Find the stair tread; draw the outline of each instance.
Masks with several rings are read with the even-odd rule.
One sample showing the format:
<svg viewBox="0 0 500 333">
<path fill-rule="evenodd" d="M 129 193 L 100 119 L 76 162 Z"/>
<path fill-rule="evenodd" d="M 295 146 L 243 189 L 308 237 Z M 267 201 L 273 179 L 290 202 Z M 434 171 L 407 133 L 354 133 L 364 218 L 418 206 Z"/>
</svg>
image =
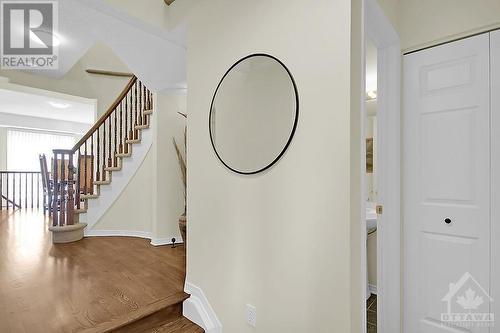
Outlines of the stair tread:
<svg viewBox="0 0 500 333">
<path fill-rule="evenodd" d="M 80 333 L 101 333 L 112 332 L 121 328 L 123 328 L 146 317 L 170 306 L 181 303 L 190 296 L 182 291 L 173 294 L 163 299 L 138 309 L 121 317 L 110 320 L 110 321 L 101 323 L 93 327 L 80 331 Z"/>
<path fill-rule="evenodd" d="M 99 194 L 86 194 L 88 195 L 83 194 L 81 196 L 80 194 L 80 199 L 83 200 L 90 199 L 94 199 L 99 197 Z"/>
<path fill-rule="evenodd" d="M 185 317 L 182 317 L 172 322 L 167 324 L 166 324 L 158 328 L 153 332 L 158 333 L 182 333 L 180 332 L 187 333 L 204 333 L 203 329 Z"/>
</svg>

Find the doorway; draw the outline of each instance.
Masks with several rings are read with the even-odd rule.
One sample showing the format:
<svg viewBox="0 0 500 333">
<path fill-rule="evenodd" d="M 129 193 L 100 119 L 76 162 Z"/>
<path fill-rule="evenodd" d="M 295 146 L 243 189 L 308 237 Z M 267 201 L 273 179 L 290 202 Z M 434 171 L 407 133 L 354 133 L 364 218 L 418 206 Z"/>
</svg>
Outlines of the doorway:
<svg viewBox="0 0 500 333">
<path fill-rule="evenodd" d="M 367 149 L 362 149 L 361 186 L 361 226 L 362 285 L 362 296 L 361 303 L 363 314 L 361 332 L 401 333 L 401 227 L 400 204 L 400 75 L 401 54 L 399 37 L 381 9 L 376 0 L 364 0 L 364 44 L 365 67 L 369 72 L 363 71 L 363 80 L 368 88 L 362 92 L 361 137 L 361 146 L 369 149 L 372 143 L 372 165 L 367 165 Z M 370 294 L 376 294 L 376 302 L 373 295 L 367 310 L 367 298 Z M 374 214 L 376 206 L 379 214 Z M 367 62 L 366 55 L 372 59 Z"/>
</svg>

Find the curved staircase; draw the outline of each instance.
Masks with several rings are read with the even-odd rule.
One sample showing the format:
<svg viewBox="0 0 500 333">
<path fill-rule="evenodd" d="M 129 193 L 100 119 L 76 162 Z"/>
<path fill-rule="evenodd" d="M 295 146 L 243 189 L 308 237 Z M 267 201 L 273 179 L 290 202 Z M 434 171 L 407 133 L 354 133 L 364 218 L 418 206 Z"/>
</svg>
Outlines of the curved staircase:
<svg viewBox="0 0 500 333">
<path fill-rule="evenodd" d="M 111 185 L 113 173 L 123 169 L 124 160 L 133 156 L 133 146 L 141 143 L 142 133 L 150 127 L 153 110 L 153 94 L 134 75 L 116 100 L 72 149 L 54 149 L 52 164 L 52 195 L 49 209 L 54 243 L 66 243 L 82 239 L 86 223 L 80 223 L 80 214 L 87 213 L 92 200 L 98 199 L 101 195 L 101 188 Z M 91 328 L 81 330 L 82 333 L 119 332 L 128 333 L 151 332 L 162 333 L 187 332 L 196 333 L 205 331 L 182 316 L 182 304 L 190 295 L 180 291 L 168 297 L 128 313 L 122 317 L 112 318 Z"/>
<path fill-rule="evenodd" d="M 52 220 L 54 229 L 79 223 L 79 214 L 86 213 L 89 208 L 89 201 L 99 198 L 101 191 L 101 186 L 111 185 L 113 172 L 121 171 L 123 166 L 123 160 L 132 156 L 134 145 L 141 143 L 142 132 L 150 127 L 150 117 L 153 112 L 153 102 L 152 93 L 134 75 L 115 101 L 71 150 L 55 149 L 52 165 L 52 174 L 55 185 L 53 198 L 60 198 L 50 203 Z"/>
</svg>

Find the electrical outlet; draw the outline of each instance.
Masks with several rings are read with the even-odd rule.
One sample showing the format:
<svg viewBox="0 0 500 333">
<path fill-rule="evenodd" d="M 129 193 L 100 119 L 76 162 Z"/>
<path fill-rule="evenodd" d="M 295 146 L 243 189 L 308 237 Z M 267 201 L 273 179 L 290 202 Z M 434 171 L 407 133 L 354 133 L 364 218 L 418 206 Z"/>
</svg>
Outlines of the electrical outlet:
<svg viewBox="0 0 500 333">
<path fill-rule="evenodd" d="M 257 318 L 256 307 L 252 305 L 248 304 L 246 304 L 246 318 L 247 324 L 253 327 L 256 327 L 256 320 Z"/>
</svg>

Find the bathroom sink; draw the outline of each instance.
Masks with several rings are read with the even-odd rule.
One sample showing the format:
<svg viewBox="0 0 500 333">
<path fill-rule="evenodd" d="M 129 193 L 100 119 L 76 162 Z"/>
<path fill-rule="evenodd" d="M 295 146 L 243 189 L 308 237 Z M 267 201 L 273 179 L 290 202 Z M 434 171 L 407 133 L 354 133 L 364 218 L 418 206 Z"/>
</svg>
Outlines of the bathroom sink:
<svg viewBox="0 0 500 333">
<path fill-rule="evenodd" d="M 375 231 L 377 227 L 377 216 L 375 206 L 377 205 L 373 203 L 367 203 L 366 210 L 366 223 L 367 233 L 369 233 Z"/>
</svg>

